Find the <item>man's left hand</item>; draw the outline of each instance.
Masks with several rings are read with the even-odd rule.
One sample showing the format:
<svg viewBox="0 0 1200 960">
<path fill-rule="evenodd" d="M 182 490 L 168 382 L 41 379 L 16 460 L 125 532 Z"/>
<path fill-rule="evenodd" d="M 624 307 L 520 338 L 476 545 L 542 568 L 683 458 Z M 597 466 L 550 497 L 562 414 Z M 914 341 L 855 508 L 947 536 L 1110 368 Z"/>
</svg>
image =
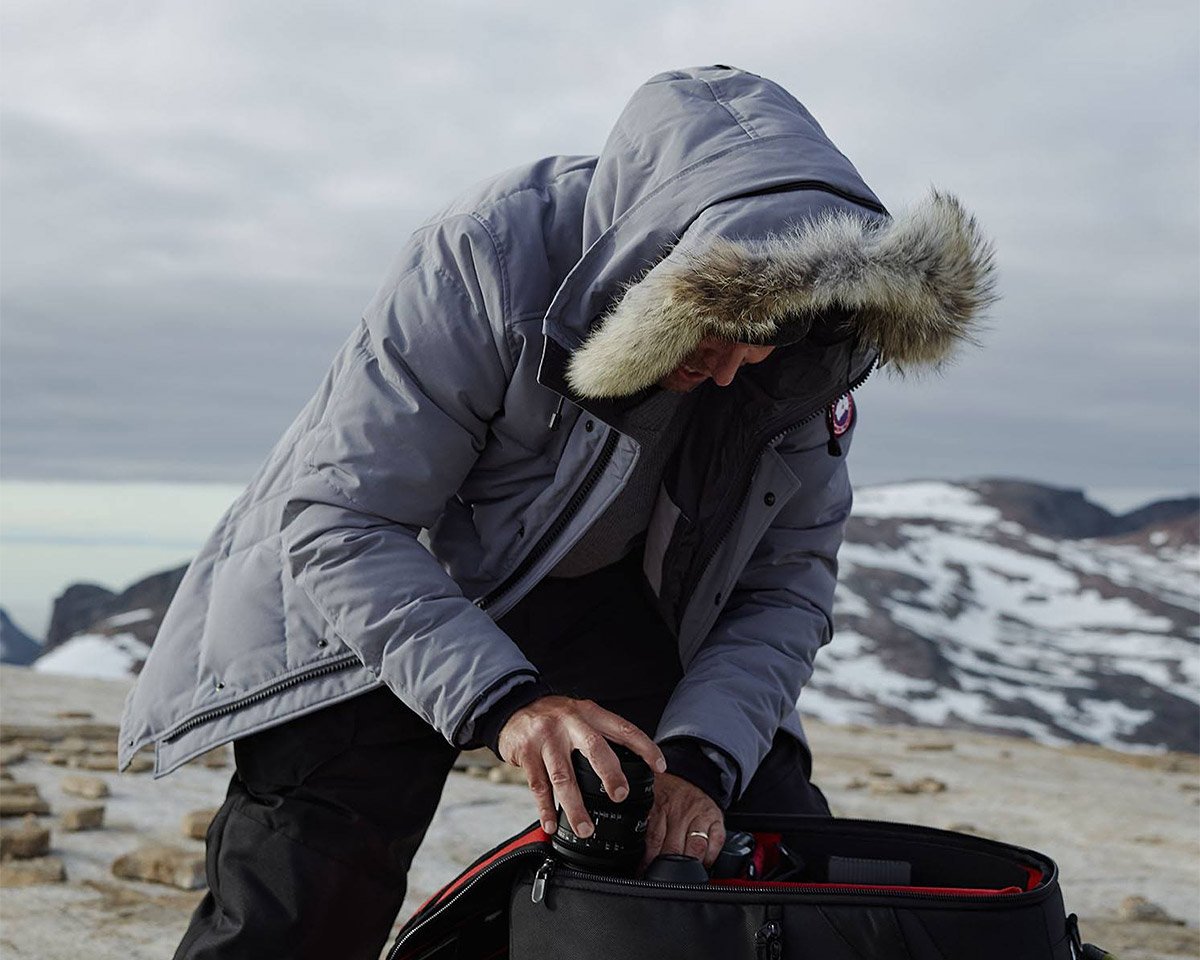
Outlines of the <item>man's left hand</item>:
<svg viewBox="0 0 1200 960">
<path fill-rule="evenodd" d="M 659 854 L 685 854 L 699 859 L 710 868 L 725 843 L 725 831 L 722 810 L 706 793 L 688 781 L 669 773 L 655 775 L 654 792 L 654 803 L 650 813 L 646 836 L 646 854 L 642 864 L 642 870 Z"/>
</svg>

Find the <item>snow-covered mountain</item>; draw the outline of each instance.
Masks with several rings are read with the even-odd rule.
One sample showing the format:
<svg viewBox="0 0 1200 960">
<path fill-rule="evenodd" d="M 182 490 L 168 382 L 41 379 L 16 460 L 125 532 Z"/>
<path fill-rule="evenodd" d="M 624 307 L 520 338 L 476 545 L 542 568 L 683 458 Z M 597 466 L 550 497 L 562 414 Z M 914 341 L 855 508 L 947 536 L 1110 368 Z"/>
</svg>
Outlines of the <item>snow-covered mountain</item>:
<svg viewBox="0 0 1200 960">
<path fill-rule="evenodd" d="M 818 656 L 816 674 L 800 700 L 805 713 L 830 722 L 895 722 L 1025 734 L 1044 742 L 1084 741 L 1122 748 L 1163 747 L 1194 752 L 1200 749 L 1200 525 L 1196 498 L 1159 502 L 1118 518 L 1084 499 L 1081 493 L 1014 481 L 981 481 L 972 483 L 914 482 L 858 489 L 840 560 L 834 639 Z"/>
<path fill-rule="evenodd" d="M 858 488 L 840 559 L 834 641 L 818 655 L 815 676 L 800 698 L 805 714 L 830 722 L 897 723 L 1015 733 L 1051 743 L 1082 741 L 1128 749 L 1161 748 L 1200 752 L 1200 498 L 1160 501 L 1119 516 L 1086 499 L 1082 492 L 1014 480 L 983 480 L 967 483 L 919 481 Z M 73 585 L 57 600 L 46 651 L 35 669 L 108 676 L 138 672 L 183 568 L 146 577 L 120 595 L 93 585 Z"/>
</svg>

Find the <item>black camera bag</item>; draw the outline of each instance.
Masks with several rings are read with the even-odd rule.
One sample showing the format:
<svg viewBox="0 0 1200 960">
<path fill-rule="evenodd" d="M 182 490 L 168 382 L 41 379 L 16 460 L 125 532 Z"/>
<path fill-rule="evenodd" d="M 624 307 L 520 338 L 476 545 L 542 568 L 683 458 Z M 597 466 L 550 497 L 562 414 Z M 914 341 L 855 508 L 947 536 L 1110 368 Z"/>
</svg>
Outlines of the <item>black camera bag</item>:
<svg viewBox="0 0 1200 960">
<path fill-rule="evenodd" d="M 517 960 L 597 960 L 615 958 L 667 960 L 1067 960 L 1105 957 L 1103 950 L 1081 944 L 1074 916 L 1065 916 L 1055 862 L 1041 853 L 983 838 L 913 825 L 816 817 L 729 814 L 726 829 L 753 833 L 758 876 L 767 876 L 783 850 L 801 864 L 788 881 L 714 880 L 704 884 L 682 885 L 628 879 L 572 868 L 553 853 L 545 833 L 535 825 L 486 854 L 418 910 L 400 932 L 387 960 L 478 960 L 507 957 Z"/>
</svg>

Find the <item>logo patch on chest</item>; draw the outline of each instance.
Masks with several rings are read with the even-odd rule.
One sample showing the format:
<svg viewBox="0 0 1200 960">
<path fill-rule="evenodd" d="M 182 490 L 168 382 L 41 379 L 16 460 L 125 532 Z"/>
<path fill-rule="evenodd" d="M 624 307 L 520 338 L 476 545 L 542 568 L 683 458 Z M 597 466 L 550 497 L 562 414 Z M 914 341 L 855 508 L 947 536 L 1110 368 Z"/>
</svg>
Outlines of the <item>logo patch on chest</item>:
<svg viewBox="0 0 1200 960">
<path fill-rule="evenodd" d="M 837 438 L 847 432 L 853 423 L 855 410 L 852 395 L 848 393 L 831 405 L 828 412 L 832 435 Z"/>
</svg>

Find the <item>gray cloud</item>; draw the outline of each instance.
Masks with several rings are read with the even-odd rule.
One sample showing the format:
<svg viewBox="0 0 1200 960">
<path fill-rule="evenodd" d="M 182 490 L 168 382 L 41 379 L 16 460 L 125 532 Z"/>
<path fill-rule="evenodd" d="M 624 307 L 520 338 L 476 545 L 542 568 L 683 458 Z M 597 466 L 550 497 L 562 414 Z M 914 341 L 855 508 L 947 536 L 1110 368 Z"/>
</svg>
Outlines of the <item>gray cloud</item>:
<svg viewBox="0 0 1200 960">
<path fill-rule="evenodd" d="M 807 104 L 890 206 L 917 199 L 932 183 L 959 192 L 997 241 L 1004 299 L 995 310 L 984 350 L 966 355 L 941 377 L 900 384 L 878 375 L 861 393 L 862 425 L 853 457 L 859 479 L 871 482 L 915 476 L 1021 475 L 1063 484 L 1195 489 L 1200 468 L 1200 346 L 1196 160 L 1200 145 L 1196 10 L 1193 3 L 1022 2 L 984 7 L 947 1 L 902 4 L 675 3 L 446 5 L 342 7 L 310 3 L 105 4 L 11 0 L 2 10 L 2 110 L 0 467 L 7 478 L 244 480 L 305 401 L 409 230 L 468 184 L 537 155 L 596 152 L 632 89 L 659 70 L 698 63 L 731 62 L 779 80 Z"/>
</svg>

